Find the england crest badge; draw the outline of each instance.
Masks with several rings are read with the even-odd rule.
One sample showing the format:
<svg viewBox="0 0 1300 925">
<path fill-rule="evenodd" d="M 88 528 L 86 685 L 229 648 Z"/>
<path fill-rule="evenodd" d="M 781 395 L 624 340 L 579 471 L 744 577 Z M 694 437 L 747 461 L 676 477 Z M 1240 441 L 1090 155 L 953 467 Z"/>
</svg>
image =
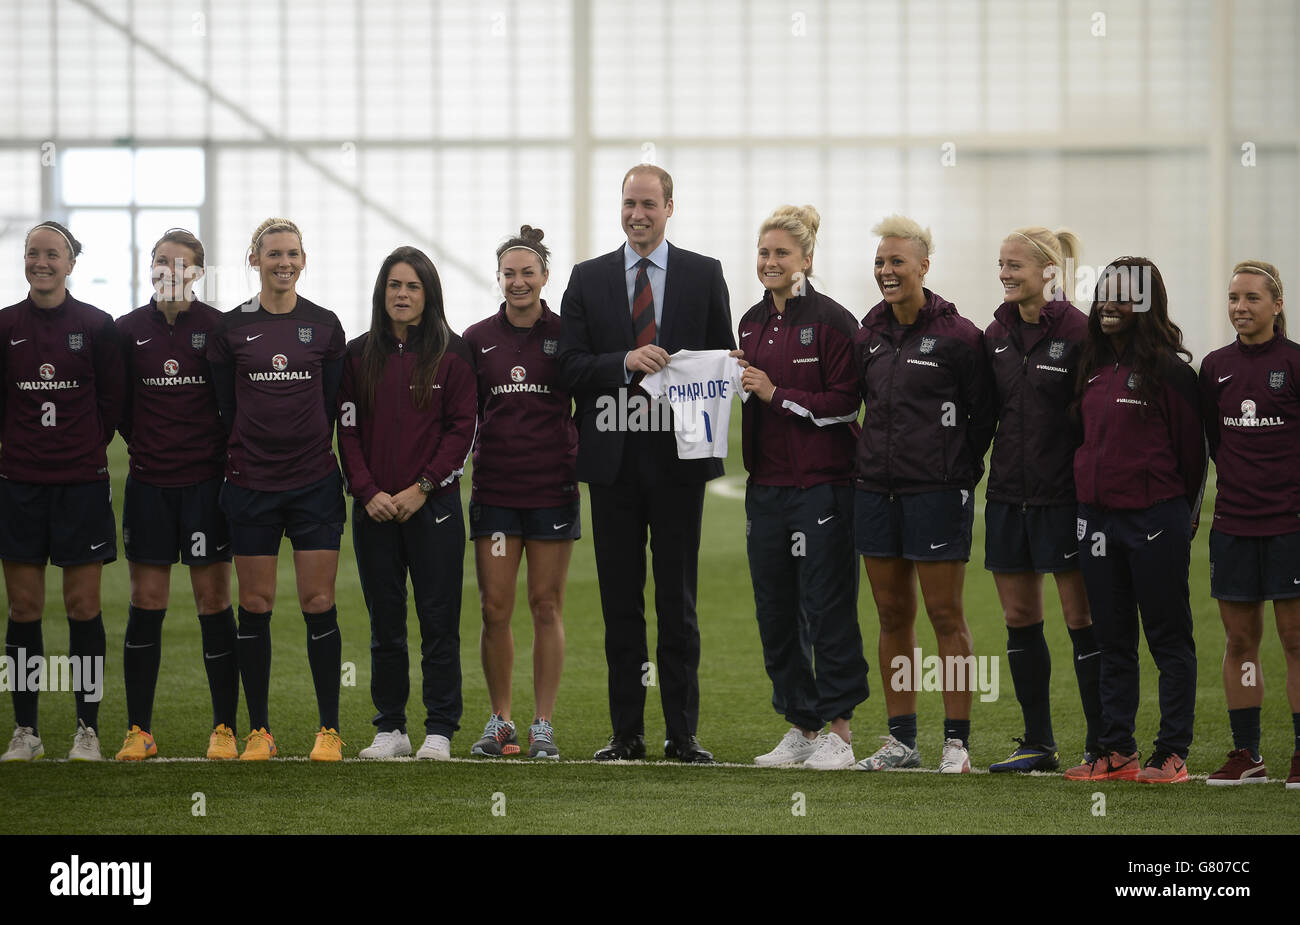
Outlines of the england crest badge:
<svg viewBox="0 0 1300 925">
<path fill-rule="evenodd" d="M 1048 354 L 1050 359 L 1054 360 L 1058 360 L 1063 357 L 1065 350 L 1065 342 L 1061 340 L 1053 340 L 1049 346 Z"/>
<path fill-rule="evenodd" d="M 1270 390 L 1277 391 L 1281 390 L 1285 386 L 1286 380 L 1286 370 L 1280 370 L 1278 371 L 1270 371 L 1269 376 L 1268 383 Z"/>
<path fill-rule="evenodd" d="M 931 354 L 937 344 L 937 338 L 928 336 L 922 338 L 919 349 L 919 352 L 923 354 Z"/>
<path fill-rule="evenodd" d="M 549 356 L 555 356 L 558 352 L 558 339 L 543 339 L 543 343 L 542 347 L 544 355 Z"/>
<path fill-rule="evenodd" d="M 83 349 L 84 343 L 84 333 L 69 333 L 66 340 L 67 348 L 72 352 L 79 352 Z"/>
<path fill-rule="evenodd" d="M 312 343 L 314 335 L 314 328 L 311 326 L 299 326 L 297 329 L 297 336 L 299 341 L 304 344 L 308 344 Z"/>
<path fill-rule="evenodd" d="M 814 339 L 814 328 L 811 326 L 801 327 L 799 333 L 799 341 L 802 346 L 808 346 L 812 344 Z"/>
<path fill-rule="evenodd" d="M 206 332 L 191 332 L 191 345 L 193 350 L 201 350 L 205 349 L 206 341 Z"/>
</svg>

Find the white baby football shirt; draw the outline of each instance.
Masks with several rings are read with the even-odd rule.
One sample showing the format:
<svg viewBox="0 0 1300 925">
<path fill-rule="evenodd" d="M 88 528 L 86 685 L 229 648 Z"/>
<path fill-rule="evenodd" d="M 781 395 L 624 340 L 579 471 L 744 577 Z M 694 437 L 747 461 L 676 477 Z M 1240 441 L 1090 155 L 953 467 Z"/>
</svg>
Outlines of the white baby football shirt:
<svg viewBox="0 0 1300 925">
<path fill-rule="evenodd" d="M 727 440 L 732 396 L 736 394 L 747 397 L 741 390 L 742 368 L 726 349 L 713 350 L 681 350 L 671 355 L 668 365 L 658 372 L 645 376 L 640 383 L 642 388 L 659 402 L 668 401 L 672 411 L 678 458 L 682 459 L 725 458 L 728 452 Z"/>
</svg>

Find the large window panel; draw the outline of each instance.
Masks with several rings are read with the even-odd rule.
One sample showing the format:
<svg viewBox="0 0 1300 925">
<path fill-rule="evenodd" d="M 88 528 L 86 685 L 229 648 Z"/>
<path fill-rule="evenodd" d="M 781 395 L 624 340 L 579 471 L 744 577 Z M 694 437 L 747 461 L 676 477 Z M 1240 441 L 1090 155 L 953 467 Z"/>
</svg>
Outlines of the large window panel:
<svg viewBox="0 0 1300 925">
<path fill-rule="evenodd" d="M 670 80 L 671 55 L 668 0 L 645 0 L 637 3 L 593 2 L 591 6 L 591 48 L 592 78 L 589 84 L 592 111 L 590 129 L 597 137 L 628 136 L 649 140 L 667 131 L 669 103 L 665 92 Z"/>
<path fill-rule="evenodd" d="M 52 134 L 55 116 L 53 103 L 54 63 L 51 53 L 51 7 L 45 4 L 13 3 L 0 8 L 0 34 L 9 37 L 0 59 L 0 137 L 48 138 Z"/>
<path fill-rule="evenodd" d="M 903 106 L 902 55 L 902 10 L 897 0 L 827 0 L 825 7 L 827 20 L 825 40 L 827 71 L 833 78 L 826 81 L 823 90 L 826 95 L 826 132 L 832 136 L 895 134 L 901 130 L 900 113 Z"/>
<path fill-rule="evenodd" d="M 282 3 L 268 3 L 263 0 L 224 0 L 213 4 L 207 22 L 211 51 L 212 84 L 233 101 L 236 107 L 216 106 L 213 112 L 214 133 L 221 138 L 261 138 L 264 134 L 251 123 L 265 126 L 274 136 L 282 136 L 285 130 L 286 81 L 284 55 L 289 39 L 285 32 L 291 23 L 291 14 L 283 9 Z"/>
<path fill-rule="evenodd" d="M 495 133 L 526 137 L 569 138 L 573 130 L 572 92 L 571 13 L 569 0 L 515 0 L 505 24 L 511 58 L 506 70 L 500 77 L 511 80 L 512 94 L 509 110 L 509 124 L 497 120 Z"/>
<path fill-rule="evenodd" d="M 58 3 L 56 10 L 56 41 L 58 58 L 57 83 L 58 102 L 56 131 L 68 136 L 114 138 L 131 134 L 128 64 L 129 42 L 119 31 L 105 25 L 99 17 L 76 4 Z M 126 11 L 126 0 L 98 3 L 97 9 L 115 21 L 124 21 Z"/>
<path fill-rule="evenodd" d="M 818 134 L 822 126 L 825 102 L 824 36 L 829 25 L 821 2 L 800 3 L 798 8 L 785 0 L 766 0 L 746 5 L 746 13 L 738 19 L 748 27 L 735 32 L 732 41 L 743 46 L 735 49 L 747 59 L 749 74 L 747 98 L 747 135 L 761 137 L 806 136 Z M 729 50 L 714 37 L 715 53 L 726 55 Z M 722 82 L 724 88 L 735 81 Z"/>
<path fill-rule="evenodd" d="M 287 57 L 283 69 L 287 108 L 284 114 L 284 132 L 293 138 L 355 138 L 359 127 L 357 110 L 361 76 L 358 71 L 359 21 L 358 7 L 353 2 L 335 1 L 317 6 L 309 12 L 299 4 L 291 4 L 286 25 Z"/>
<path fill-rule="evenodd" d="M 135 134 L 147 137 L 199 137 L 205 134 L 207 95 L 199 85 L 177 73 L 178 69 L 200 81 L 205 77 L 206 49 L 206 22 L 196 5 L 171 3 L 166 0 L 133 0 L 132 29 L 142 43 L 131 46 L 135 108 L 133 120 Z M 143 48 L 145 43 L 173 63 L 164 63 L 154 51 Z"/>
<path fill-rule="evenodd" d="M 1066 66 L 1068 74 L 1066 128 L 1075 132 L 1097 132 L 1109 137 L 1118 131 L 1133 131 L 1142 128 L 1145 53 L 1142 24 L 1142 3 L 1113 4 L 1099 10 L 1095 0 L 1066 0 Z"/>
<path fill-rule="evenodd" d="M 513 64 L 510 16 L 500 8 L 451 2 L 440 4 L 435 30 L 434 54 L 440 91 L 436 115 L 437 135 L 448 138 L 465 138 L 505 134 L 515 99 L 508 82 L 500 78 L 509 73 Z"/>
<path fill-rule="evenodd" d="M 362 137 L 427 138 L 434 136 L 434 100 L 435 60 L 430 50 L 433 46 L 433 7 L 429 4 L 411 4 L 401 0 L 376 0 L 365 4 L 365 13 L 361 20 L 360 46 L 363 57 L 360 78 L 365 81 L 365 104 L 360 111 Z"/>
<path fill-rule="evenodd" d="M 1209 107 L 1213 92 L 1210 81 L 1212 8 L 1209 0 L 1147 0 L 1149 105 L 1147 123 L 1150 128 L 1166 131 L 1205 131 L 1209 124 Z"/>
<path fill-rule="evenodd" d="M 985 23 L 988 108 L 981 128 L 990 133 L 1044 133 L 1060 130 L 1064 117 L 1061 106 L 1063 59 L 1060 3 L 1035 0 L 988 0 Z"/>
</svg>

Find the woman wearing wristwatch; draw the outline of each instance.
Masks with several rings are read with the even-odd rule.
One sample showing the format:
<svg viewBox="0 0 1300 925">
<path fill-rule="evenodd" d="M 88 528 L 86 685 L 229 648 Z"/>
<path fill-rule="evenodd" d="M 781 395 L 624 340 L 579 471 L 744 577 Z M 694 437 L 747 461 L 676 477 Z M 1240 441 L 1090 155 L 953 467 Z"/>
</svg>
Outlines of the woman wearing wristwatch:
<svg viewBox="0 0 1300 925">
<path fill-rule="evenodd" d="M 410 684 L 406 644 L 406 584 L 409 571 L 420 628 L 426 739 L 415 757 L 447 761 L 462 711 L 459 629 L 465 532 L 458 482 L 473 440 L 478 409 L 474 365 L 463 341 L 446 325 L 440 281 L 430 258 L 414 247 L 399 247 L 385 259 L 374 286 L 371 331 L 349 343 L 340 395 L 339 446 L 350 493 L 354 496 L 353 533 L 359 575 L 371 623 L 372 695 L 376 708 L 374 742 L 358 754 L 363 758 L 391 758 L 412 754 L 404 714 Z"/>
</svg>

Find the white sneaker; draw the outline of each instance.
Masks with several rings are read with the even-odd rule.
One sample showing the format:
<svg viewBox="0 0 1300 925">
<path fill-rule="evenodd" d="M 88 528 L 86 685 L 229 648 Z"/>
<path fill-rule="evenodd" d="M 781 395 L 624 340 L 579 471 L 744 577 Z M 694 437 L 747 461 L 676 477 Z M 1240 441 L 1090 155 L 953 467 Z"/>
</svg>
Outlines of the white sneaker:
<svg viewBox="0 0 1300 925">
<path fill-rule="evenodd" d="M 85 725 L 83 721 L 78 720 L 78 728 L 75 734 L 73 746 L 68 755 L 68 759 L 74 761 L 102 761 L 103 759 L 96 731 L 92 728 Z"/>
<path fill-rule="evenodd" d="M 15 729 L 8 748 L 0 758 L 0 762 L 21 761 L 29 761 L 41 758 L 44 754 L 44 748 L 42 742 L 34 733 L 32 727 L 19 726 Z"/>
<path fill-rule="evenodd" d="M 365 759 L 386 759 L 410 756 L 412 752 L 411 744 L 406 733 L 399 730 L 383 731 L 377 733 L 371 746 L 360 750 L 357 757 Z"/>
<path fill-rule="evenodd" d="M 967 774 L 971 771 L 968 749 L 962 745 L 961 740 L 949 738 L 945 740 L 942 756 L 939 768 L 939 773 L 960 774 Z"/>
<path fill-rule="evenodd" d="M 918 749 L 906 746 L 891 735 L 881 736 L 883 744 L 877 752 L 857 763 L 855 769 L 861 771 L 881 771 L 902 768 L 915 768 L 920 766 L 921 762 Z"/>
<path fill-rule="evenodd" d="M 416 754 L 416 759 L 428 759 L 442 761 L 450 760 L 450 742 L 448 737 L 441 735 L 431 734 L 426 736 L 424 742 Z"/>
<path fill-rule="evenodd" d="M 818 737 L 815 751 L 803 761 L 804 766 L 811 769 L 827 771 L 851 768 L 855 761 L 851 745 L 831 731 Z"/>
<path fill-rule="evenodd" d="M 807 739 L 798 727 L 792 727 L 773 750 L 754 759 L 755 765 L 762 767 L 773 767 L 803 764 L 817 749 L 819 738 Z"/>
</svg>

